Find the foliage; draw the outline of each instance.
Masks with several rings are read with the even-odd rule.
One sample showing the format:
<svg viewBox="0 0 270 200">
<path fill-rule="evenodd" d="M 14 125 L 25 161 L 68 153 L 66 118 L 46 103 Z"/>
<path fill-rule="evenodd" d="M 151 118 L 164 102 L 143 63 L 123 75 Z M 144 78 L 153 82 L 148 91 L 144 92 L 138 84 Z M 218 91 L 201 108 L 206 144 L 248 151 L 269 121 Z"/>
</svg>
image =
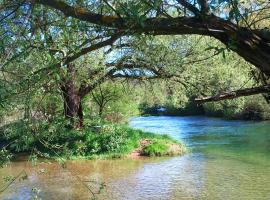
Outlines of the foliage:
<svg viewBox="0 0 270 200">
<path fill-rule="evenodd" d="M 68 159 L 82 157 L 86 158 L 103 157 L 121 157 L 126 155 L 138 147 L 139 142 L 142 138 L 157 139 L 165 143 L 176 143 L 176 141 L 167 136 L 161 136 L 133 129 L 125 125 L 117 125 L 110 123 L 106 123 L 98 124 L 86 127 L 82 130 L 76 130 L 68 128 L 68 123 L 62 120 L 58 120 L 58 122 L 53 124 L 43 123 L 38 126 L 29 126 L 28 128 L 16 130 L 18 127 L 22 127 L 23 121 L 14 123 L 6 126 L 4 135 L 0 139 L 4 142 L 17 141 L 7 146 L 7 150 L 13 153 L 25 152 L 34 153 L 31 158 L 32 162 L 36 162 L 37 156 L 54 157 L 63 157 Z"/>
<path fill-rule="evenodd" d="M 196 105 L 193 100 L 199 96 L 214 96 L 219 93 L 231 91 L 247 87 L 255 87 L 258 83 L 254 77 L 257 72 L 252 66 L 232 52 L 226 50 L 222 44 L 215 42 L 211 42 L 210 38 L 202 38 L 197 36 L 189 37 L 189 42 L 179 42 L 179 38 L 166 37 L 159 37 L 159 40 L 155 40 L 154 44 L 159 46 L 160 51 L 163 51 L 162 45 L 166 49 L 171 42 L 174 43 L 173 50 L 168 58 L 163 56 L 163 54 L 153 50 L 153 55 L 148 51 L 153 46 L 140 46 L 140 50 L 145 53 L 145 57 L 149 60 L 153 60 L 158 63 L 155 59 L 157 59 L 161 56 L 160 60 L 164 61 L 168 64 L 163 66 L 160 70 L 166 71 L 165 74 L 173 74 L 173 78 L 160 80 L 154 80 L 144 84 L 145 87 L 136 88 L 137 92 L 142 97 L 138 101 L 140 105 L 141 113 L 146 114 L 186 115 L 203 114 L 214 116 L 232 118 L 249 119 L 243 114 L 248 104 L 258 105 L 258 108 L 249 109 L 252 113 L 252 110 L 260 112 L 258 119 L 266 119 L 269 112 L 269 105 L 265 100 L 264 96 L 260 95 L 204 104 L 205 105 Z M 189 51 L 192 56 L 195 52 L 196 57 L 178 54 L 184 50 Z M 171 60 L 177 61 L 182 55 L 182 61 L 171 65 Z M 162 107 L 167 110 L 161 113 L 157 112 L 157 109 Z M 225 49 L 221 54 L 220 49 Z M 191 63 L 189 64 L 180 64 L 182 63 Z M 257 102 L 260 102 L 260 107 Z M 258 109 L 262 107 L 265 109 Z M 139 55 L 142 56 L 141 52 Z"/>
<path fill-rule="evenodd" d="M 91 113 L 91 116 L 95 117 L 99 117 L 110 121 L 119 123 L 123 122 L 127 122 L 128 118 L 131 116 L 138 115 L 139 113 L 137 102 L 138 101 L 134 101 L 134 95 L 131 94 L 135 91 L 130 88 L 128 84 L 124 84 L 119 81 L 116 80 L 112 81 L 108 81 L 102 84 L 92 91 L 92 93 L 85 99 L 84 103 L 87 111 Z"/>
<path fill-rule="evenodd" d="M 8 150 L 7 151 L 4 147 L 2 150 L 1 148 L 0 155 L 0 168 L 6 166 L 10 161 L 12 157 L 12 154 L 9 153 Z"/>
<path fill-rule="evenodd" d="M 159 141 L 154 141 L 153 143 L 148 145 L 148 146 L 145 147 L 144 152 L 146 155 L 155 156 L 162 156 L 167 155 L 168 150 L 169 146 L 164 143 L 158 142 Z"/>
<path fill-rule="evenodd" d="M 266 84 L 270 82 L 259 69 L 264 68 L 260 66 L 256 68 L 233 52 L 239 49 L 238 43 L 248 35 L 247 41 L 254 41 L 250 48 L 254 53 L 247 52 L 246 60 L 254 60 L 253 54 L 262 52 L 265 62 L 268 56 L 263 50 L 268 48 L 269 26 L 269 7 L 267 2 L 246 0 L 240 3 L 236 0 L 208 1 L 209 8 L 204 8 L 200 1 L 186 1 L 191 4 L 187 7 L 177 1 L 164 1 L 156 0 L 151 2 L 138 0 L 126 1 L 60 1 L 64 3 L 68 3 L 79 11 L 81 6 L 94 13 L 105 14 L 109 24 L 119 17 L 125 21 L 118 24 L 113 24 L 111 28 L 105 27 L 96 20 L 92 23 L 71 17 L 67 17 L 45 5 L 47 1 L 25 1 L 1 1 L 0 40 L 0 109 L 1 147 L 5 147 L 1 152 L 1 157 L 9 159 L 9 152 L 32 152 L 34 161 L 36 155 L 49 156 L 61 155 L 69 158 L 75 156 L 89 156 L 111 154 L 115 156 L 125 154 L 138 146 L 139 139 L 145 137 L 158 137 L 122 126 L 108 124 L 106 120 L 119 123 L 127 120 L 129 116 L 152 113 L 158 108 L 166 108 L 165 114 L 174 115 L 184 115 L 205 114 L 229 118 L 258 119 L 270 119 L 270 108 L 266 101 L 267 97 L 261 95 L 205 104 L 198 107 L 194 102 L 194 98 L 202 96 L 214 96 L 219 93 Z M 212 28 L 212 18 L 221 22 L 213 25 L 224 24 L 239 30 L 233 31 L 224 38 L 223 32 L 227 28 L 217 26 Z M 157 142 L 148 147 L 150 152 L 162 152 L 164 145 Z M 187 29 L 192 33 L 214 36 L 222 42 L 218 42 L 209 37 L 194 35 L 182 35 Z M 164 36 L 148 36 L 162 34 L 153 30 L 161 22 Z M 71 123 L 80 117 L 80 127 Z M 146 24 L 154 18 L 155 26 Z M 120 32 L 116 29 L 118 25 L 123 27 Z M 147 29 L 146 34 L 142 34 L 146 26 L 151 29 Z M 66 111 L 72 107 L 74 108 L 70 114 Z M 187 27 L 184 20 L 191 20 Z M 181 27 L 174 31 L 175 24 Z M 176 36 L 179 30 L 185 31 Z M 166 32 L 169 26 L 171 32 Z M 261 43 L 264 48 L 259 48 Z"/>
<path fill-rule="evenodd" d="M 182 154 L 186 152 L 187 150 L 185 146 L 180 142 L 175 140 L 174 141 L 170 139 L 171 138 L 166 135 L 162 135 L 161 138 L 153 138 L 150 142 L 150 144 L 146 145 L 143 149 L 143 153 L 144 155 L 153 156 L 170 156 Z"/>
</svg>

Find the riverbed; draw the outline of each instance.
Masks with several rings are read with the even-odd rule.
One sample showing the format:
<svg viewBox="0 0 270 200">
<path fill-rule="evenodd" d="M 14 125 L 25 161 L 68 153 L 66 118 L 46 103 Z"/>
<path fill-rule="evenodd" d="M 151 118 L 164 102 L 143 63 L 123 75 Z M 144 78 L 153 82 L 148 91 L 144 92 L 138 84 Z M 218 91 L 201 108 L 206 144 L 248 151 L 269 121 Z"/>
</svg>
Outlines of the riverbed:
<svg viewBox="0 0 270 200">
<path fill-rule="evenodd" d="M 3 178 L 9 175 L 16 176 L 21 172 L 27 175 L 17 179 L 0 195 L 0 199 L 31 199 L 35 197 L 43 199 L 91 199 L 94 195 L 99 199 L 115 199 L 126 200 L 149 199 L 153 200 L 210 199 L 270 199 L 270 122 L 231 121 L 214 118 L 202 117 L 160 117 L 138 117 L 130 119 L 130 126 L 159 134 L 168 134 L 186 144 L 190 152 L 183 156 L 159 158 L 144 158 L 136 160 L 127 159 L 117 160 L 73 161 L 68 162 L 64 167 L 55 162 L 38 162 L 37 166 L 33 167 L 32 163 L 24 160 L 14 162 L 6 168 L 0 169 L 0 188 L 4 187 L 6 183 Z M 104 188 L 99 193 L 100 187 Z"/>
</svg>

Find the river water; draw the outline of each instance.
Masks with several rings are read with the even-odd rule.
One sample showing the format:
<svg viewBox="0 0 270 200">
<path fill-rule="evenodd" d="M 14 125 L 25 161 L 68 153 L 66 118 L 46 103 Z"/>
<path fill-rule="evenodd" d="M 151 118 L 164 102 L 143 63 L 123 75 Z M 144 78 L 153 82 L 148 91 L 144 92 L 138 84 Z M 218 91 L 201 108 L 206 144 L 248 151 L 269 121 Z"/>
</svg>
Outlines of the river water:
<svg viewBox="0 0 270 200">
<path fill-rule="evenodd" d="M 16 176 L 24 169 L 28 179 L 17 179 L 0 195 L 0 199 L 32 199 L 36 197 L 43 199 L 89 199 L 93 197 L 92 192 L 97 193 L 102 183 L 106 185 L 100 194 L 96 194 L 97 199 L 143 200 L 145 199 L 158 200 L 205 199 L 253 199 L 270 199 L 270 122 L 264 122 L 227 121 L 220 119 L 204 117 L 138 117 L 130 119 L 130 126 L 159 134 L 168 134 L 175 138 L 183 141 L 191 151 L 183 156 L 168 158 L 157 158 L 134 160 L 127 159 L 117 160 L 77 161 L 68 162 L 65 168 L 61 167 L 58 163 L 39 162 L 35 168 L 31 163 L 24 160 L 11 163 L 9 167 L 0 169 L 0 189 L 7 183 L 2 179 L 8 175 Z"/>
</svg>

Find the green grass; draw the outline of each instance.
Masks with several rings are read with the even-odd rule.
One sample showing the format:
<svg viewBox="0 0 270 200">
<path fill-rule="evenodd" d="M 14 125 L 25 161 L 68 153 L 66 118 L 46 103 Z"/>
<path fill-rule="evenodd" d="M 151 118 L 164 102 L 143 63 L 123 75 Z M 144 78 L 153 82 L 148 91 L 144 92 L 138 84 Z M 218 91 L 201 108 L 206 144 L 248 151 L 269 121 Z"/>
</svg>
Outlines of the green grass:
<svg viewBox="0 0 270 200">
<path fill-rule="evenodd" d="M 60 122 L 53 125 L 49 124 L 44 124 L 37 127 L 28 127 L 23 124 L 23 122 L 18 122 L 2 128 L 3 133 L 0 138 L 5 144 L 11 143 L 5 148 L 14 154 L 22 152 L 37 152 L 40 156 L 57 158 L 62 157 L 66 159 L 97 159 L 120 158 L 125 157 L 137 148 L 138 148 L 142 139 L 146 139 L 152 142 L 151 144 L 145 148 L 144 154 L 150 156 L 159 156 L 180 154 L 184 152 L 185 148 L 181 143 L 166 135 L 159 135 L 134 129 L 126 125 L 118 125 L 109 123 L 96 126 L 87 126 L 82 130 L 73 130 L 66 127 Z M 174 154 L 167 144 L 173 144 L 179 147 L 178 152 Z"/>
<path fill-rule="evenodd" d="M 161 139 L 153 138 L 152 141 L 152 143 L 148 145 L 144 148 L 144 154 L 150 156 L 167 156 L 180 155 L 186 152 L 186 149 L 184 145 L 176 141 L 169 139 Z"/>
<path fill-rule="evenodd" d="M 161 142 L 156 141 L 151 144 L 145 147 L 144 152 L 146 155 L 155 156 L 163 156 L 167 155 L 167 154 L 169 147 L 169 146 L 162 142 Z"/>
</svg>

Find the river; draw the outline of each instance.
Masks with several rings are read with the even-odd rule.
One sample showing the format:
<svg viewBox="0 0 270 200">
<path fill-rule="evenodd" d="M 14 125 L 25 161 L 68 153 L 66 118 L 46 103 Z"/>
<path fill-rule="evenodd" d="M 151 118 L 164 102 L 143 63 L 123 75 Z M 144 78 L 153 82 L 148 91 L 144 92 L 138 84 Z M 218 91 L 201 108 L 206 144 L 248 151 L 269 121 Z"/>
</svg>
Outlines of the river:
<svg viewBox="0 0 270 200">
<path fill-rule="evenodd" d="M 91 192 L 97 192 L 102 182 L 106 185 L 100 194 L 96 195 L 97 199 L 144 200 L 144 199 L 157 200 L 208 199 L 270 199 L 270 122 L 259 122 L 229 121 L 220 119 L 204 117 L 162 117 L 141 117 L 131 118 L 129 123 L 133 127 L 161 134 L 168 134 L 175 138 L 183 141 L 191 151 L 184 156 L 161 158 L 151 158 L 135 160 L 128 159 L 116 160 L 74 161 L 68 162 L 66 168 L 62 168 L 59 164 L 55 163 L 40 162 L 36 167 L 32 167 L 31 163 L 23 160 L 14 162 L 7 168 L 0 169 L 0 188 L 4 186 L 3 176 L 11 175 L 16 176 L 24 169 L 28 179 L 14 181 L 4 193 L 0 194 L 0 199 L 30 199 L 36 196 L 42 199 L 91 199 Z"/>
</svg>

